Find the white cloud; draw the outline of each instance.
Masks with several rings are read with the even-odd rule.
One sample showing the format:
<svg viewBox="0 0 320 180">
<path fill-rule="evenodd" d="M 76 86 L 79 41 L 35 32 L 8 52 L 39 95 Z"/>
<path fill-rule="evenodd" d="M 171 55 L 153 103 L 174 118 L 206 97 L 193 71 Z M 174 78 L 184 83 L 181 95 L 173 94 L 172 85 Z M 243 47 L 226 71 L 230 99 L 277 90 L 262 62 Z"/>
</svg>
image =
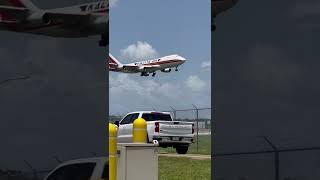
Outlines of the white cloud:
<svg viewBox="0 0 320 180">
<path fill-rule="evenodd" d="M 116 7 L 119 1 L 120 0 L 109 0 L 109 7 L 111 8 Z"/>
<path fill-rule="evenodd" d="M 133 96 L 140 98 L 149 99 L 147 100 L 153 101 L 157 100 L 159 96 L 162 96 L 166 98 L 174 98 L 176 97 L 176 93 L 172 93 L 177 91 L 179 87 L 176 85 L 168 83 L 164 83 L 162 84 L 157 82 L 153 80 L 149 80 L 139 81 L 129 77 L 131 76 L 127 74 L 119 74 L 118 76 L 114 77 L 110 76 L 109 83 L 110 81 L 110 93 L 115 96 L 119 95 L 120 96 L 124 94 L 136 94 Z"/>
<path fill-rule="evenodd" d="M 126 48 L 121 50 L 121 58 L 125 60 L 136 61 L 144 60 L 149 59 L 156 58 L 159 56 L 157 51 L 149 44 L 147 42 L 143 42 L 139 41 L 135 44 L 132 44 L 130 45 Z"/>
<path fill-rule="evenodd" d="M 206 70 L 211 68 L 211 61 L 205 61 L 201 63 L 201 68 L 206 69 Z"/>
<path fill-rule="evenodd" d="M 203 90 L 206 84 L 206 83 L 197 76 L 196 75 L 193 75 L 189 76 L 185 83 L 187 87 L 191 89 L 193 91 L 199 91 Z"/>
<path fill-rule="evenodd" d="M 211 105 L 211 98 L 210 87 L 207 89 L 204 88 L 206 83 L 196 76 L 191 76 L 184 80 L 176 82 L 159 80 L 159 77 L 153 78 L 147 78 L 138 76 L 131 74 L 111 73 L 109 81 L 110 113 L 112 114 L 130 112 L 128 111 L 148 110 L 152 110 L 155 108 L 158 110 L 170 110 L 170 106 L 173 106 L 177 108 L 183 108 L 192 106 L 192 104 L 196 104 L 200 107 L 206 107 Z"/>
</svg>

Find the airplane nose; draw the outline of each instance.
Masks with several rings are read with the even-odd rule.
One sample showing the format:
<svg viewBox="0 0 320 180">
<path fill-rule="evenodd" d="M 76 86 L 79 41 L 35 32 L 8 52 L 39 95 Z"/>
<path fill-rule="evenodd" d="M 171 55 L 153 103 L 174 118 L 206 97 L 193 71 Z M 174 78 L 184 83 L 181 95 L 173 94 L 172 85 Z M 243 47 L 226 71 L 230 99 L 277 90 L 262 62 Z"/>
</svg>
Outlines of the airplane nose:
<svg viewBox="0 0 320 180">
<path fill-rule="evenodd" d="M 182 61 L 186 61 L 186 59 L 184 57 L 178 56 L 178 59 Z"/>
</svg>

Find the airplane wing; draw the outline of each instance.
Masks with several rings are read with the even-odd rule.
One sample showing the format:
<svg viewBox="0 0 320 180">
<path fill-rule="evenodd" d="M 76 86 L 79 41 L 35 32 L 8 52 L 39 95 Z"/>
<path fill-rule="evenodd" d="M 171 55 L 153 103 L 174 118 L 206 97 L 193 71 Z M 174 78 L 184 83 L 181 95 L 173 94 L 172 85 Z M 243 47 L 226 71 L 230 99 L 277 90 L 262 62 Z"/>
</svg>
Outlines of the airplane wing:
<svg viewBox="0 0 320 180">
<path fill-rule="evenodd" d="M 136 71 L 142 68 L 140 67 L 142 66 L 136 65 L 123 65 L 123 69 L 129 70 Z"/>
<path fill-rule="evenodd" d="M 152 71 L 160 67 L 160 65 L 140 65 L 142 66 L 136 65 L 124 65 L 123 68 L 127 70 L 137 71 L 140 70 Z"/>
<path fill-rule="evenodd" d="M 143 67 L 148 70 L 149 69 L 159 68 L 161 66 L 159 65 L 144 65 Z"/>
<path fill-rule="evenodd" d="M 6 16 L 7 17 L 11 17 L 17 19 L 23 19 L 28 16 L 29 12 L 30 11 L 26 8 L 22 8 L 9 6 L 0 6 L 0 22 L 2 18 L 2 17 Z"/>
<path fill-rule="evenodd" d="M 48 19 L 55 21 L 61 21 L 73 23 L 76 22 L 85 22 L 90 20 L 90 18 L 91 14 L 83 13 L 68 13 L 50 12 L 46 12 L 45 14 L 47 15 Z"/>
</svg>

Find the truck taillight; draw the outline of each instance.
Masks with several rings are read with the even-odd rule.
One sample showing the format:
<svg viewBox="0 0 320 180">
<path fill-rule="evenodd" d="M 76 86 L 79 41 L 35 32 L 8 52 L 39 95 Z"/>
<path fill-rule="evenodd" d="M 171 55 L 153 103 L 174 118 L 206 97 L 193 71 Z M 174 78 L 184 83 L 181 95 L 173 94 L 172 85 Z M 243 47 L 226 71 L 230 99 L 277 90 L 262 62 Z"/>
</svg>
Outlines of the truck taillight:
<svg viewBox="0 0 320 180">
<path fill-rule="evenodd" d="M 155 122 L 155 132 L 159 133 L 160 131 L 159 122 Z"/>
<path fill-rule="evenodd" d="M 193 135 L 195 131 L 194 124 L 192 124 L 192 133 Z"/>
</svg>

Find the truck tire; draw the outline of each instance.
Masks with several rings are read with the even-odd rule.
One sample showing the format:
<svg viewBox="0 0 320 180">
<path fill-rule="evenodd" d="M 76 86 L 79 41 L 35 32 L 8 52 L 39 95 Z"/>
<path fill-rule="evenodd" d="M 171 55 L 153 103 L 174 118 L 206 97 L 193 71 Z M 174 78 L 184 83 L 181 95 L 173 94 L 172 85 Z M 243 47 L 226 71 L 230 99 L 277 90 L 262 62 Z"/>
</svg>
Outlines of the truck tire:
<svg viewBox="0 0 320 180">
<path fill-rule="evenodd" d="M 188 150 L 188 145 L 180 145 L 176 147 L 176 152 L 179 154 L 186 154 Z"/>
</svg>

